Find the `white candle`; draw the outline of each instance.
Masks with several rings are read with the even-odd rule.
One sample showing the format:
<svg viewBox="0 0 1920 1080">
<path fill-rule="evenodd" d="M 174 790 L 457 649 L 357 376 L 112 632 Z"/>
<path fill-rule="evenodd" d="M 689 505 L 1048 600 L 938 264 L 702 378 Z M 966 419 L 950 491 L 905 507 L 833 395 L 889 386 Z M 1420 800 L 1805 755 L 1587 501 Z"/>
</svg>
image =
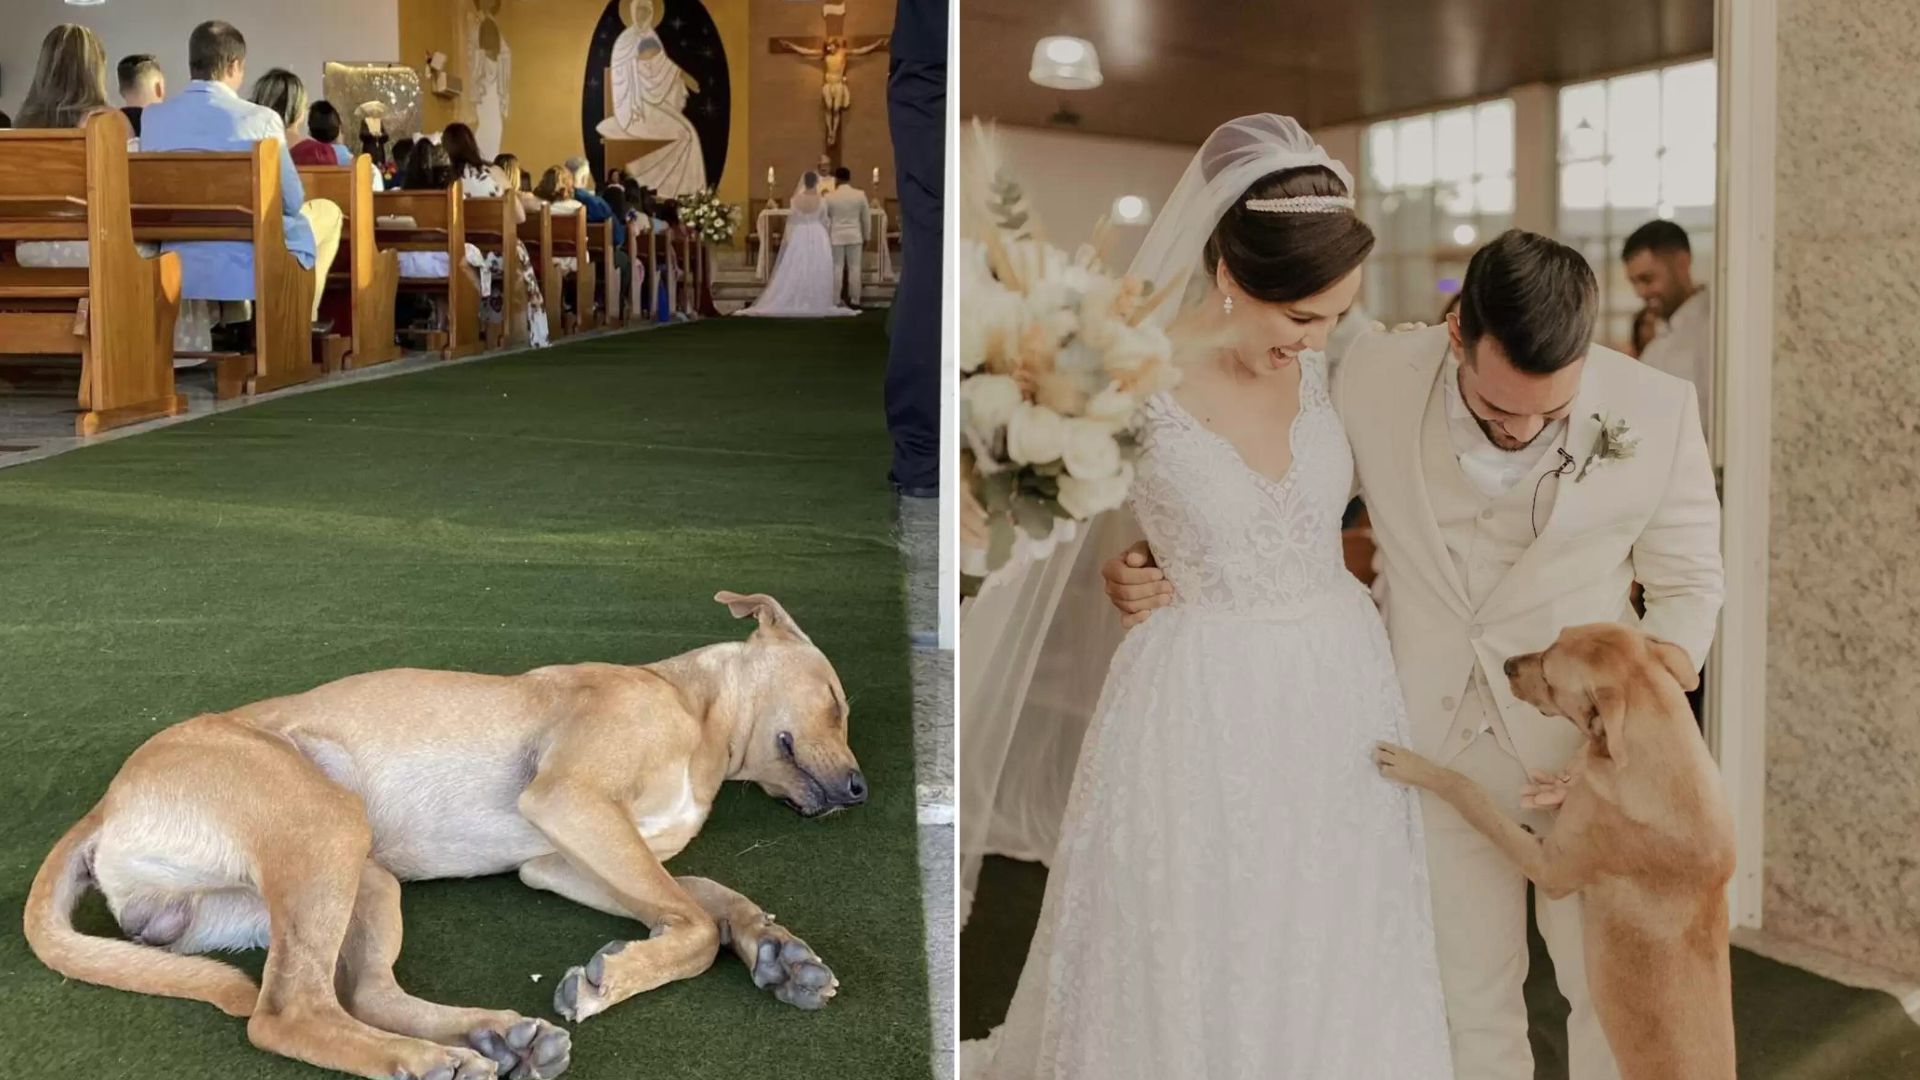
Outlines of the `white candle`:
<svg viewBox="0 0 1920 1080">
<path fill-rule="evenodd" d="M 880 183 L 880 169 L 876 166 L 872 172 L 872 186 L 877 190 Z"/>
<path fill-rule="evenodd" d="M 769 189 L 771 190 L 775 183 L 775 168 L 770 165 L 767 173 Z"/>
</svg>

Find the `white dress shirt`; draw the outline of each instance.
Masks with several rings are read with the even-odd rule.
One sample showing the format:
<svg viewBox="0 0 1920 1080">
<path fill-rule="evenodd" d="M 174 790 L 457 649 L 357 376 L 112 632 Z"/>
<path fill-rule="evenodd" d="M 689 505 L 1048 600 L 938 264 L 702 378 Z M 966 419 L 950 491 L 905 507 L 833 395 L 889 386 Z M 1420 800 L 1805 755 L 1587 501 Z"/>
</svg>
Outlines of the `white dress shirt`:
<svg viewBox="0 0 1920 1080">
<path fill-rule="evenodd" d="M 1667 321 L 1667 329 L 1647 345 L 1639 358 L 1650 366 L 1693 383 L 1699 399 L 1703 430 L 1711 448 L 1714 428 L 1714 323 L 1711 297 L 1708 287 L 1702 286 L 1679 307 Z"/>
<path fill-rule="evenodd" d="M 1529 473 L 1560 439 L 1567 425 L 1566 417 L 1553 421 L 1525 449 L 1510 451 L 1497 446 L 1489 440 L 1465 402 L 1459 385 L 1460 363 L 1450 354 L 1445 362 L 1444 389 L 1450 441 L 1462 470 L 1473 487 L 1488 498 L 1496 498 L 1504 494 Z"/>
</svg>

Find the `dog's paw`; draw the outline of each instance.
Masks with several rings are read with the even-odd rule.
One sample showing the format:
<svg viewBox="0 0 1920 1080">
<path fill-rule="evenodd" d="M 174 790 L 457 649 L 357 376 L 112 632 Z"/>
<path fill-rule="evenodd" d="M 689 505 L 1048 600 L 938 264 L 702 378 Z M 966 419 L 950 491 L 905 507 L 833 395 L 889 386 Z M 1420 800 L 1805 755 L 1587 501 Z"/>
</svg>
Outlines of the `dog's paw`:
<svg viewBox="0 0 1920 1080">
<path fill-rule="evenodd" d="M 1374 752 L 1375 763 L 1382 776 L 1399 783 L 1424 787 L 1431 786 L 1438 771 L 1434 764 L 1410 749 L 1389 743 L 1375 743 Z"/>
<path fill-rule="evenodd" d="M 570 1033 L 539 1019 L 523 1019 L 500 1030 L 487 1027 L 478 1028 L 467 1035 L 468 1043 L 498 1066 L 498 1075 L 505 1080 L 550 1080 L 563 1074 L 570 1065 Z"/>
<path fill-rule="evenodd" d="M 566 972 L 556 987 L 554 1001 L 555 1010 L 567 1020 L 577 1023 L 603 1011 L 611 1004 L 605 991 L 605 957 L 617 954 L 627 947 L 626 941 L 610 941 L 594 954 L 586 965 L 573 967 Z"/>
<path fill-rule="evenodd" d="M 426 1048 L 423 1059 L 397 1067 L 392 1074 L 393 1080 L 495 1080 L 502 1075 L 496 1063 L 480 1053 L 467 1049 L 448 1047 L 434 1047 L 430 1044 L 423 1044 Z"/>
<path fill-rule="evenodd" d="M 772 990 L 778 1000 L 805 1010 L 822 1009 L 837 993 L 840 981 L 805 942 L 780 925 L 769 922 L 758 930 L 752 974 L 756 986 Z"/>
</svg>

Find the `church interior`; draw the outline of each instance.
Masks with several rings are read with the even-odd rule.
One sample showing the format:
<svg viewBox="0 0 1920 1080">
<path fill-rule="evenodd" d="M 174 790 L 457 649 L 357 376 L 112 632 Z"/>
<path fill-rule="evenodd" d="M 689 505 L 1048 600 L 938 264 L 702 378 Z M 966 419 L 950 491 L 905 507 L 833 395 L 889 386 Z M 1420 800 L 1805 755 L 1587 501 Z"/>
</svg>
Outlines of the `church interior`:
<svg viewBox="0 0 1920 1080">
<path fill-rule="evenodd" d="M 897 40 L 895 0 L 356 0 L 224 4 L 200 0 L 0 0 L 0 535 L 6 543 L 0 741 L 21 762 L 0 785 L 11 808 L 0 904 L 25 904 L 38 861 L 146 739 L 178 722 L 383 668 L 513 673 L 564 663 L 646 664 L 749 634 L 716 593 L 772 595 L 832 664 L 852 713 L 847 739 L 865 777 L 857 805 L 810 821 L 747 783 L 722 785 L 699 836 L 668 871 L 713 877 L 761 902 L 831 964 L 839 992 L 822 1012 L 791 1008 L 728 951 L 705 974 L 662 986 L 573 1030 L 570 1076 L 929 1076 L 951 1049 L 951 642 L 938 615 L 939 503 L 927 480 L 903 472 L 906 414 L 920 446 L 937 445 L 939 412 L 926 407 L 938 385 L 940 235 L 913 234 L 889 118 L 889 72 L 902 58 L 929 68 L 928 47 Z M 647 937 L 640 925 L 527 887 L 510 875 L 407 884 L 399 983 L 422 997 L 555 1019 L 557 982 L 610 938 Z M 0 944 L 0 995 L 31 1036 L 23 1076 L 165 1073 L 307 1078 L 314 1068 L 249 1045 L 245 1022 L 195 1002 L 86 985 L 46 970 L 17 933 Z M 802 283 L 821 317 L 737 318 L 786 275 L 804 239 L 821 268 Z M 192 108 L 277 122 L 287 141 L 198 141 Z M 858 195 L 845 276 L 828 285 L 830 207 Z M 81 934 L 117 938 L 116 913 L 92 891 L 72 915 Z M 933 316 L 899 310 L 916 260 Z M 269 974 L 258 951 L 231 958 L 250 980 Z"/>
</svg>

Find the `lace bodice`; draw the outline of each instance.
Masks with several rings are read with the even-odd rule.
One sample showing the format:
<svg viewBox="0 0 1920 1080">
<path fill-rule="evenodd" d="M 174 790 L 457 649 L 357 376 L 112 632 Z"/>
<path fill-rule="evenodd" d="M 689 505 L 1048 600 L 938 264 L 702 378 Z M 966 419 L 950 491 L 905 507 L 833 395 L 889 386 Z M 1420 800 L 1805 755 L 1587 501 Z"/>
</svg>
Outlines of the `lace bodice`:
<svg viewBox="0 0 1920 1080">
<path fill-rule="evenodd" d="M 1206 428 L 1168 393 L 1150 400 L 1144 408 L 1144 451 L 1129 501 L 1176 593 L 1176 605 L 1258 615 L 1292 608 L 1341 583 L 1346 576 L 1339 526 L 1351 489 L 1354 464 L 1344 429 L 1331 403 L 1324 353 L 1302 354 L 1300 409 L 1291 429 L 1293 460 L 1288 475 L 1277 482 L 1252 470 L 1228 441 Z"/>
</svg>

